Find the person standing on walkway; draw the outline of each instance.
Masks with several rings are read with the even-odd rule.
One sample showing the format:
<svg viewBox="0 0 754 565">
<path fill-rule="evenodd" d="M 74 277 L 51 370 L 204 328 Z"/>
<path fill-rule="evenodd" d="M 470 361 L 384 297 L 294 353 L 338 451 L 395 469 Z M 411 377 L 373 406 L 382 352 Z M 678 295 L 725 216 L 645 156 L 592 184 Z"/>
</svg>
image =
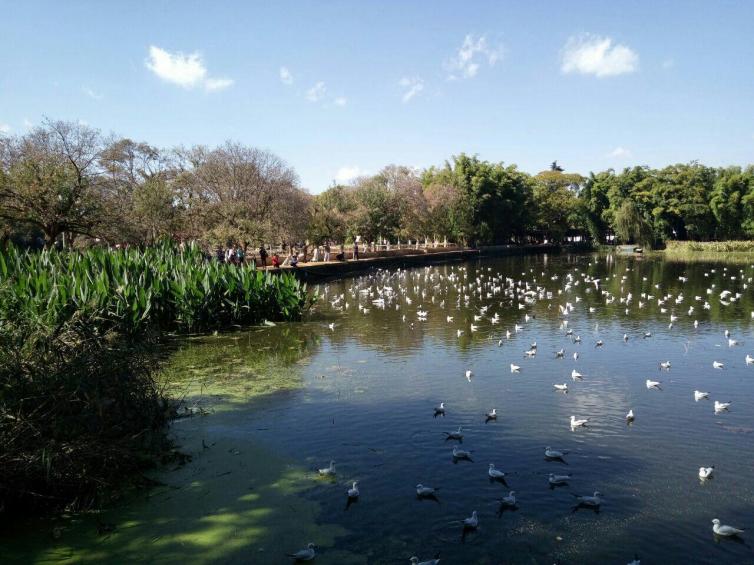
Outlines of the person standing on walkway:
<svg viewBox="0 0 754 565">
<path fill-rule="evenodd" d="M 259 252 L 260 259 L 262 267 L 266 267 L 266 262 L 268 254 L 266 249 L 265 248 L 264 244 L 263 243 L 260 247 Z"/>
<path fill-rule="evenodd" d="M 353 259 L 355 260 L 359 260 L 359 244 L 357 239 L 355 242 L 354 240 L 353 255 Z"/>
</svg>

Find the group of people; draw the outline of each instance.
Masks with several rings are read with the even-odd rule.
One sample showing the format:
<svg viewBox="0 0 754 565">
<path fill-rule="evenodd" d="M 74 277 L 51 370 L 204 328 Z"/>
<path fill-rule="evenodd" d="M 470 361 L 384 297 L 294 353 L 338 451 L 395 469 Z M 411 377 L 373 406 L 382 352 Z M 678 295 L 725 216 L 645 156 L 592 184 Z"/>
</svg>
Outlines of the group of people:
<svg viewBox="0 0 754 565">
<path fill-rule="evenodd" d="M 258 255 L 252 252 L 250 257 L 247 257 L 247 245 L 233 244 L 226 247 L 218 246 L 215 251 L 215 257 L 218 262 L 240 265 L 247 263 L 252 263 L 258 268 L 266 268 L 270 259 L 269 265 L 276 269 L 285 266 L 296 267 L 299 262 L 308 262 L 309 243 L 298 245 L 282 245 L 282 254 L 286 257 L 282 261 L 279 253 L 275 252 L 271 255 L 264 245 L 259 246 Z M 328 262 L 333 260 L 332 252 L 330 244 L 326 242 L 323 246 L 315 246 L 310 262 Z M 345 245 L 341 244 L 339 252 L 333 258 L 338 261 L 346 261 Z M 359 241 L 353 244 L 352 259 L 359 260 Z"/>
</svg>

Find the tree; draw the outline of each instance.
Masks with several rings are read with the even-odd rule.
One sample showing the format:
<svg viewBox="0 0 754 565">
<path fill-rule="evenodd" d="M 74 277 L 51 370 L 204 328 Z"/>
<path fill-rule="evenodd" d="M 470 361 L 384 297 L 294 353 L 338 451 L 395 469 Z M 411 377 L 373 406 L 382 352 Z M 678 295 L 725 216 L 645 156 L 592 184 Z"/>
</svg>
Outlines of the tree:
<svg viewBox="0 0 754 565">
<path fill-rule="evenodd" d="M 652 245 L 652 237 L 651 228 L 648 221 L 641 214 L 639 208 L 635 202 L 629 198 L 625 198 L 615 214 L 615 222 L 614 226 L 617 237 L 625 243 L 631 243 L 635 242 L 645 245 Z"/>
<path fill-rule="evenodd" d="M 6 138 L 2 140 L 2 165 L 5 173 L 0 180 L 0 216 L 11 223 L 27 225 L 39 230 L 43 235 L 47 246 L 52 245 L 64 233 L 91 235 L 102 218 L 102 200 L 98 185 L 100 178 L 99 157 L 103 142 L 98 131 L 78 123 L 46 120 L 42 125 L 23 137 Z"/>
</svg>

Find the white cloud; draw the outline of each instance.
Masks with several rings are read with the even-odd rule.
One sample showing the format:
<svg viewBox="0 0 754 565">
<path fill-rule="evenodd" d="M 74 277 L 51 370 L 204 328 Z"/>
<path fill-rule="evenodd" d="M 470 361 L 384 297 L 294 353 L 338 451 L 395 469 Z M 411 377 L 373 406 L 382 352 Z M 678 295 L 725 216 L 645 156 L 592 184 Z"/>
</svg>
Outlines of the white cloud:
<svg viewBox="0 0 754 565">
<path fill-rule="evenodd" d="M 343 166 L 338 169 L 335 175 L 336 182 L 342 184 L 347 183 L 359 177 L 364 176 L 368 173 L 357 166 Z"/>
<path fill-rule="evenodd" d="M 446 62 L 446 68 L 450 73 L 448 77 L 451 81 L 460 78 L 472 78 L 476 76 L 482 64 L 486 61 L 489 66 L 494 66 L 496 62 L 502 58 L 504 49 L 500 46 L 490 46 L 487 41 L 484 35 L 476 37 L 472 34 L 466 35 L 462 44 L 456 55 Z"/>
<path fill-rule="evenodd" d="M 399 81 L 399 85 L 405 89 L 402 98 L 402 102 L 406 103 L 421 93 L 424 88 L 424 80 L 418 77 L 404 77 Z"/>
<path fill-rule="evenodd" d="M 628 149 L 620 146 L 618 146 L 609 153 L 608 156 L 613 158 L 620 159 L 628 158 L 632 156 L 632 152 Z"/>
<path fill-rule="evenodd" d="M 232 85 L 234 80 L 226 78 L 212 78 L 208 76 L 206 67 L 200 54 L 196 52 L 187 55 L 180 52 L 171 53 L 156 46 L 149 46 L 149 56 L 145 63 L 148 68 L 161 79 L 187 89 L 191 89 L 199 86 L 203 87 L 208 91 L 216 91 L 224 89 Z"/>
<path fill-rule="evenodd" d="M 208 78 L 205 82 L 204 86 L 207 91 L 217 91 L 222 90 L 231 86 L 234 84 L 234 80 L 225 78 Z"/>
<path fill-rule="evenodd" d="M 306 92 L 306 98 L 311 102 L 317 102 L 323 99 L 326 93 L 326 87 L 323 81 L 318 82 Z"/>
<path fill-rule="evenodd" d="M 281 66 L 279 72 L 279 76 L 282 83 L 286 85 L 291 85 L 294 81 L 294 77 L 286 66 Z"/>
<path fill-rule="evenodd" d="M 634 72 L 639 68 L 639 55 L 626 45 L 614 44 L 612 38 L 586 34 L 570 37 L 561 52 L 561 73 L 566 74 L 572 73 L 587 74 L 592 74 L 598 77 L 614 76 Z"/>
<path fill-rule="evenodd" d="M 98 93 L 86 86 L 82 86 L 82 92 L 89 97 L 95 100 L 101 100 L 104 96 L 100 93 Z"/>
<path fill-rule="evenodd" d="M 334 100 L 335 105 L 342 107 L 347 105 L 347 98 L 342 96 L 340 97 L 336 97 Z"/>
<path fill-rule="evenodd" d="M 0 123 L 0 135 L 7 135 L 11 133 L 12 129 L 10 125 L 4 123 Z"/>
</svg>

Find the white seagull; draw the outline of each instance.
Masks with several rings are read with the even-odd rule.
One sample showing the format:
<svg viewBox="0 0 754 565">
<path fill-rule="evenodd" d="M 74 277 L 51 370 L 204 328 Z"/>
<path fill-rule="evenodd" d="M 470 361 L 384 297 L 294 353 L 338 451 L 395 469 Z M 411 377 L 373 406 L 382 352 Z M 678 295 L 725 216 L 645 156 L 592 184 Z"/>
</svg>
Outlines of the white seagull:
<svg viewBox="0 0 754 565">
<path fill-rule="evenodd" d="M 416 488 L 416 493 L 418 497 L 432 497 L 436 495 L 439 489 L 426 486 L 417 483 Z"/>
<path fill-rule="evenodd" d="M 727 411 L 732 402 L 721 402 L 716 400 L 714 404 L 714 407 L 715 413 L 719 413 L 725 411 Z"/>
<path fill-rule="evenodd" d="M 490 462 L 489 466 L 488 473 L 489 478 L 496 480 L 500 480 L 505 478 L 506 475 L 507 474 L 495 468 L 495 464 Z"/>
<path fill-rule="evenodd" d="M 635 418 L 634 414 L 632 409 L 630 409 L 628 413 L 626 415 L 626 419 L 628 422 L 632 422 Z"/>
<path fill-rule="evenodd" d="M 568 392 L 568 387 L 567 383 L 562 383 L 564 384 L 554 384 L 553 386 L 556 390 L 564 392 Z"/>
<path fill-rule="evenodd" d="M 549 484 L 554 486 L 559 485 L 563 485 L 567 484 L 571 477 L 571 475 L 557 475 L 550 473 L 548 480 Z"/>
<path fill-rule="evenodd" d="M 464 519 L 463 522 L 464 528 L 475 529 L 478 527 L 479 520 L 478 519 L 477 512 L 475 509 L 470 517 Z"/>
<path fill-rule="evenodd" d="M 726 537 L 736 536 L 745 532 L 741 529 L 726 525 L 721 524 L 719 519 L 716 518 L 712 520 L 713 526 L 713 531 L 716 535 Z"/>
<path fill-rule="evenodd" d="M 329 467 L 321 469 L 318 470 L 319 475 L 322 476 L 334 476 L 336 473 L 335 465 L 335 461 L 331 460 L 329 464 Z"/>
<path fill-rule="evenodd" d="M 520 372 L 521 367 L 512 363 L 511 362 L 510 367 L 511 373 L 518 372 Z"/>
<path fill-rule="evenodd" d="M 574 369 L 573 368 L 571 375 L 571 377 L 574 381 L 582 379 L 585 376 Z"/>
<path fill-rule="evenodd" d="M 647 378 L 646 383 L 646 388 L 649 389 L 653 389 L 662 390 L 660 385 L 663 384 L 659 381 L 653 381 Z"/>
<path fill-rule="evenodd" d="M 359 489 L 358 488 L 358 481 L 353 481 L 352 486 L 349 490 L 348 488 L 347 494 L 349 499 L 355 499 L 359 497 L 360 493 Z"/>
<path fill-rule="evenodd" d="M 724 367 L 724 363 L 717 361 L 713 361 L 713 368 L 718 369 L 723 369 Z"/>
<path fill-rule="evenodd" d="M 699 470 L 698 475 L 700 479 L 704 480 L 708 479 L 712 477 L 714 472 L 714 466 L 710 466 L 712 467 L 700 467 Z"/>
<path fill-rule="evenodd" d="M 561 459 L 569 452 L 563 451 L 555 450 L 548 446 L 545 449 L 545 457 L 549 459 Z"/>
<path fill-rule="evenodd" d="M 286 555 L 296 561 L 310 561 L 314 559 L 316 555 L 315 550 L 315 544 L 309 543 L 306 548 L 291 554 Z"/>
<path fill-rule="evenodd" d="M 577 419 L 573 414 L 570 418 L 570 425 L 572 429 L 579 427 L 585 427 L 589 420 L 588 418 L 584 419 Z"/>
<path fill-rule="evenodd" d="M 700 400 L 704 399 L 708 399 L 710 393 L 696 390 L 694 392 L 694 398 L 697 402 Z"/>
</svg>

